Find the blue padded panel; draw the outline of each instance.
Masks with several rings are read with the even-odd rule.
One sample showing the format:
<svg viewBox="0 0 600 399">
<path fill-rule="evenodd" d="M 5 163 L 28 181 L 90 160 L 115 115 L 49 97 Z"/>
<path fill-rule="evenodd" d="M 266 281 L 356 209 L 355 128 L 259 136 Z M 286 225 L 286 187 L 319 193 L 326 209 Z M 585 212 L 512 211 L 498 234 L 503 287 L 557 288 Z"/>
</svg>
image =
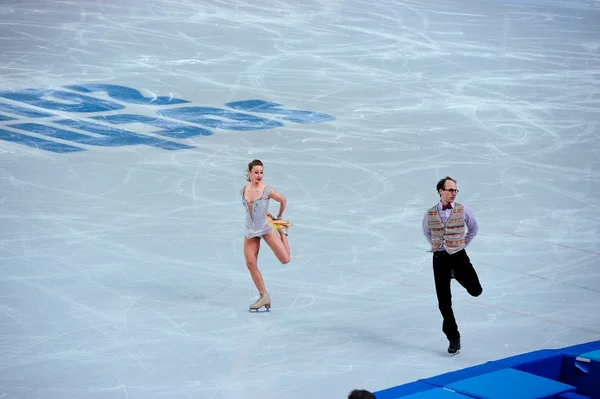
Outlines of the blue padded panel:
<svg viewBox="0 0 600 399">
<path fill-rule="evenodd" d="M 420 380 L 437 387 L 444 387 L 453 382 L 465 379 L 506 368 L 505 366 L 494 362 L 488 362 L 483 364 L 466 368 L 427 378 Z"/>
<path fill-rule="evenodd" d="M 424 391 L 407 396 L 402 397 L 401 399 L 472 399 L 467 396 L 441 388 L 436 388 Z"/>
<path fill-rule="evenodd" d="M 600 362 L 600 350 L 594 350 L 596 351 L 592 351 L 581 354 L 577 357 L 586 359 L 597 362 Z"/>
<path fill-rule="evenodd" d="M 517 355 L 502 359 L 495 360 L 494 362 L 502 365 L 506 368 L 512 367 L 523 363 L 527 363 L 534 362 L 547 359 L 551 359 L 561 355 L 561 353 L 555 350 L 549 349 L 545 349 Z"/>
<path fill-rule="evenodd" d="M 545 349 L 497 360 L 488 362 L 483 364 L 459 370 L 420 380 L 435 386 L 443 387 L 453 382 L 464 379 L 507 368 L 513 367 L 525 362 L 532 362 L 540 360 L 554 358 L 558 355 L 557 351 Z"/>
<path fill-rule="evenodd" d="M 377 399 L 394 399 L 405 396 L 415 393 L 433 389 L 436 388 L 435 386 L 419 381 L 409 383 L 389 388 L 377 392 L 373 392 Z"/>
<path fill-rule="evenodd" d="M 522 371 L 531 373 L 536 375 L 554 380 L 560 380 L 563 363 L 563 355 L 558 352 L 551 352 L 554 353 L 546 357 L 545 357 L 527 361 L 513 366 L 511 368 Z"/>
<path fill-rule="evenodd" d="M 576 345 L 560 349 L 558 349 L 561 353 L 571 355 L 575 357 L 583 353 L 594 351 L 600 349 L 600 339 L 599 341 L 595 341 L 587 343 L 581 344 Z"/>
<path fill-rule="evenodd" d="M 540 399 L 553 398 L 561 393 L 575 390 L 575 387 L 556 381 L 513 369 L 508 368 L 449 384 L 446 388 L 451 389 L 462 394 L 483 399 Z"/>
</svg>

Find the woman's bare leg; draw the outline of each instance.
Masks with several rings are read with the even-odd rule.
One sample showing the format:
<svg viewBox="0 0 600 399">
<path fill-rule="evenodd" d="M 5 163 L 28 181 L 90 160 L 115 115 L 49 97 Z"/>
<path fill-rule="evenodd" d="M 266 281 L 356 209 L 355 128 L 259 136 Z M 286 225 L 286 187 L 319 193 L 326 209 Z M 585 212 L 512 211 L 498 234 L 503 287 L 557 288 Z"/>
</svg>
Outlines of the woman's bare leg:
<svg viewBox="0 0 600 399">
<path fill-rule="evenodd" d="M 251 275 L 253 281 L 260 295 L 266 292 L 263 278 L 257 266 L 257 261 L 260 245 L 260 238 L 256 237 L 254 238 L 248 239 L 244 237 L 244 254 L 246 262 L 246 265 Z"/>
<path fill-rule="evenodd" d="M 263 238 L 272 250 L 279 261 L 283 264 L 289 263 L 290 259 L 290 248 L 288 240 L 287 235 L 283 234 L 274 231 L 263 236 Z"/>
<path fill-rule="evenodd" d="M 291 257 L 291 252 L 288 240 L 288 238 L 287 234 L 280 233 L 281 239 L 283 244 L 287 251 L 289 257 L 290 255 Z"/>
</svg>

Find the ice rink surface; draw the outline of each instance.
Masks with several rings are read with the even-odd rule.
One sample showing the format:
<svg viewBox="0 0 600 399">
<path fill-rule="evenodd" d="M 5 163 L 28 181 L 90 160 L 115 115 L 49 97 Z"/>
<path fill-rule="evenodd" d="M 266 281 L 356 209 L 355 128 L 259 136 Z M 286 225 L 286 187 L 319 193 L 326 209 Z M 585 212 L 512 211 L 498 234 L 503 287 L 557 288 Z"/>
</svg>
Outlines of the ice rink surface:
<svg viewBox="0 0 600 399">
<path fill-rule="evenodd" d="M 532 350 L 561 347 L 600 339 L 600 55 L 599 0 L 303 1 L 98 1 L 4 0 L 0 6 L 0 399 L 344 398 L 355 387 L 373 391 Z M 484 286 L 483 296 L 473 299 L 454 281 L 454 307 L 463 338 L 462 353 L 448 358 L 435 294 L 428 246 L 421 229 L 422 216 L 439 198 L 434 184 L 447 174 L 458 180 L 459 200 L 474 209 L 480 232 L 467 250 Z M 290 230 L 292 261 L 282 266 L 263 242 L 258 261 L 274 306 L 269 314 L 249 314 L 248 307 L 257 297 L 242 255 L 244 209 L 240 195 L 247 163 L 256 157 L 265 163 L 265 181 L 288 198 L 285 216 L 295 224 Z M 99 89 L 88 96 L 124 105 L 121 109 L 85 112 L 69 99 L 89 85 L 119 85 L 120 100 Z M 310 111 L 296 114 L 249 112 L 256 123 L 236 120 L 229 103 L 252 100 L 279 104 L 278 109 Z M 79 129 L 88 121 L 131 132 L 140 142 L 109 136 Z M 210 108 L 214 116 L 181 122 L 172 108 L 197 106 L 186 117 Z M 187 127 L 189 134 L 165 138 L 160 123 Z"/>
</svg>

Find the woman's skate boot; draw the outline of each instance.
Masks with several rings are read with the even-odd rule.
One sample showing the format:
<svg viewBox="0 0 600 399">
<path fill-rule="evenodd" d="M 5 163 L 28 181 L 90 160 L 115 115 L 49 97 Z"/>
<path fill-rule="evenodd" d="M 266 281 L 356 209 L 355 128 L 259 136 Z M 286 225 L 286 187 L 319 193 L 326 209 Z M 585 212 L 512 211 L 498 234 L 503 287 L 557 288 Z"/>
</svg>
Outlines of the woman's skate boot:
<svg viewBox="0 0 600 399">
<path fill-rule="evenodd" d="M 263 293 L 265 294 L 260 294 L 260 296 L 257 300 L 256 302 L 251 305 L 249 310 L 252 311 L 258 311 L 264 306 L 266 310 L 266 311 L 270 311 L 271 304 L 271 300 L 267 292 Z"/>
</svg>

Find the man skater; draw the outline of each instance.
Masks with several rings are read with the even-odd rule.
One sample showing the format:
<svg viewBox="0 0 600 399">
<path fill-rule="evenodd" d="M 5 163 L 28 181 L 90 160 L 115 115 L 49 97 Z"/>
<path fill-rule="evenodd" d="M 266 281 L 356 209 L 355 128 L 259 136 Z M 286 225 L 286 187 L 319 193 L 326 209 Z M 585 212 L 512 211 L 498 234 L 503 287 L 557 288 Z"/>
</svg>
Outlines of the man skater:
<svg viewBox="0 0 600 399">
<path fill-rule="evenodd" d="M 448 353 L 454 356 L 461 348 L 460 335 L 453 311 L 451 299 L 451 282 L 452 278 L 456 279 L 467 291 L 471 295 L 477 298 L 483 291 L 477 274 L 470 261 L 465 249 L 477 233 L 478 229 L 477 221 L 469 208 L 462 204 L 454 202 L 457 192 L 456 181 L 448 176 L 438 182 L 436 188 L 440 196 L 440 202 L 425 213 L 423 221 L 423 232 L 431 246 L 431 252 L 433 252 L 433 272 L 439 309 L 443 318 L 442 330 L 449 341 Z"/>
</svg>

